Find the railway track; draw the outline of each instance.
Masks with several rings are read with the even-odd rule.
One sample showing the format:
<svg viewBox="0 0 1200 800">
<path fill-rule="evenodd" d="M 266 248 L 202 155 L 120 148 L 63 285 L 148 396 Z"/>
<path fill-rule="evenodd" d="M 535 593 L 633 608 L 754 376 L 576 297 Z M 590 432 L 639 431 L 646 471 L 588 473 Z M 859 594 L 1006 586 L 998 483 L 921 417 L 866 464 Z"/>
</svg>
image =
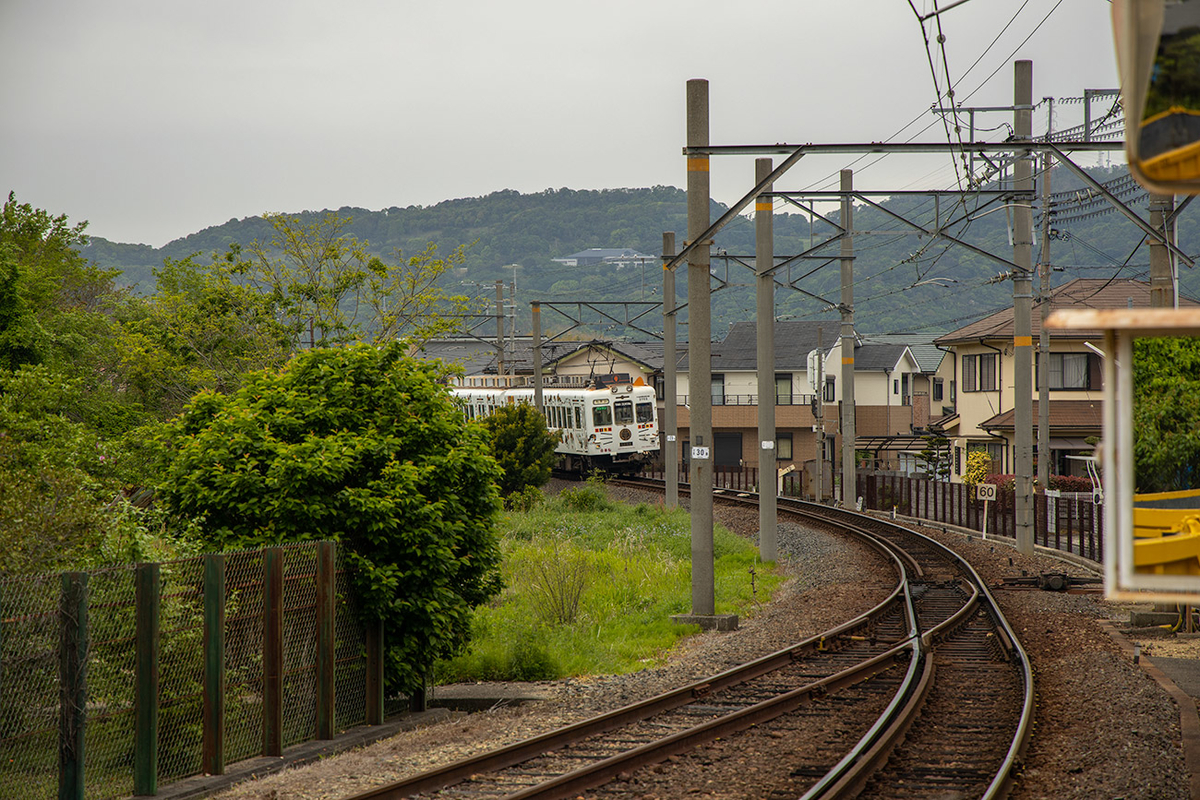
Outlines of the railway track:
<svg viewBox="0 0 1200 800">
<path fill-rule="evenodd" d="M 1007 791 L 1025 741 L 1032 709 L 1032 685 L 1028 662 L 983 583 L 966 563 L 934 541 L 880 520 L 780 498 L 779 514 L 785 517 L 859 536 L 893 565 L 897 581 L 889 596 L 866 613 L 775 653 L 661 695 L 546 734 L 356 795 L 352 800 L 395 798 L 560 798 L 625 794 L 625 783 L 650 764 L 669 783 L 672 765 L 719 740 L 728 745 L 749 730 L 787 742 L 788 764 L 775 764 L 786 773 L 784 796 L 812 798 L 848 797 L 864 791 L 871 797 L 1000 797 Z M 755 503 L 753 496 L 718 496 L 718 502 Z"/>
</svg>

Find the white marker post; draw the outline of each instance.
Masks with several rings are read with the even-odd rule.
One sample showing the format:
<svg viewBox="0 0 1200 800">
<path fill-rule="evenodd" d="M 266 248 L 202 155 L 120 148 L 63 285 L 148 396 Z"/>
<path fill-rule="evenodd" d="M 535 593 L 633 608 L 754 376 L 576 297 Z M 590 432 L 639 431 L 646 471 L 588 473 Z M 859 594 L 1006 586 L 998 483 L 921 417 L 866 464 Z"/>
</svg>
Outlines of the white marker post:
<svg viewBox="0 0 1200 800">
<path fill-rule="evenodd" d="M 984 501 L 984 516 L 982 536 L 986 540 L 989 514 L 989 503 L 997 499 L 997 488 L 996 484 L 982 483 L 976 485 L 977 498 Z"/>
</svg>

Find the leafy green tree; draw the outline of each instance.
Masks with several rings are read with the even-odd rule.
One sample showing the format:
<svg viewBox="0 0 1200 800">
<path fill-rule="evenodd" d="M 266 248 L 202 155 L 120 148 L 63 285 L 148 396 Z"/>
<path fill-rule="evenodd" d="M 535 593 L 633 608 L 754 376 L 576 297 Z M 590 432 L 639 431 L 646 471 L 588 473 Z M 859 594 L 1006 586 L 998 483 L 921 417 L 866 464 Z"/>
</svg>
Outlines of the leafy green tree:
<svg viewBox="0 0 1200 800">
<path fill-rule="evenodd" d="M 281 366 L 291 353 L 291 335 L 278 320 L 270 297 L 235 280 L 232 259 L 217 259 L 210 265 L 200 265 L 194 257 L 178 260 L 168 259 L 155 272 L 158 290 L 150 297 L 130 297 L 121 307 L 116 345 L 118 368 L 128 392 L 161 420 L 175 416 L 192 397 L 205 388 L 225 393 L 237 388 L 246 373 Z"/>
<path fill-rule="evenodd" d="M 70 226 L 65 215 L 56 216 L 17 201 L 11 192 L 0 211 L 0 364 L 11 369 L 23 364 L 50 363 L 79 374 L 93 374 L 106 357 L 112 307 L 120 294 L 113 282 L 118 270 L 101 270 L 89 264 L 75 249 L 86 243 L 85 222 Z"/>
<path fill-rule="evenodd" d="M 528 487 L 542 487 L 549 479 L 556 459 L 555 450 L 559 438 L 549 432 L 543 417 L 534 406 L 522 403 L 498 407 L 495 412 L 484 419 L 483 423 L 491 435 L 493 453 L 503 472 L 499 482 L 501 494 L 506 497 L 523 491 Z"/>
<path fill-rule="evenodd" d="M 418 255 L 406 257 L 397 249 L 392 264 L 370 253 L 368 245 L 347 232 L 353 219 L 331 212 L 319 220 L 307 223 L 299 217 L 282 214 L 264 214 L 274 233 L 267 243 L 256 240 L 244 250 L 235 244 L 229 254 L 238 264 L 234 271 L 269 298 L 288 325 L 297 346 L 318 347 L 360 341 L 388 342 L 403 336 L 419 342 L 458 327 L 457 317 L 477 310 L 476 304 L 461 295 L 451 295 L 440 284 L 441 279 L 464 261 L 464 247 L 460 247 L 447 258 L 438 258 L 436 245 L 430 244 Z"/>
<path fill-rule="evenodd" d="M 500 591 L 499 548 L 494 528 L 500 506 L 495 486 L 499 471 L 478 425 L 468 424 L 442 384 L 443 367 L 405 357 L 401 343 L 310 350 L 295 356 L 283 370 L 254 373 L 231 396 L 203 391 L 161 436 L 163 461 L 160 497 L 174 513 L 202 520 L 205 543 L 221 548 L 240 548 L 316 539 L 336 540 L 345 544 L 357 592 L 369 616 L 384 620 L 392 686 L 409 692 L 419 686 L 434 660 L 458 652 L 470 634 L 470 610 Z"/>
<path fill-rule="evenodd" d="M 1169 338 L 1137 339 L 1134 343 L 1134 407 L 1133 412 L 1135 484 L 1140 492 L 1173 491 L 1200 487 L 1200 338 Z"/>
</svg>

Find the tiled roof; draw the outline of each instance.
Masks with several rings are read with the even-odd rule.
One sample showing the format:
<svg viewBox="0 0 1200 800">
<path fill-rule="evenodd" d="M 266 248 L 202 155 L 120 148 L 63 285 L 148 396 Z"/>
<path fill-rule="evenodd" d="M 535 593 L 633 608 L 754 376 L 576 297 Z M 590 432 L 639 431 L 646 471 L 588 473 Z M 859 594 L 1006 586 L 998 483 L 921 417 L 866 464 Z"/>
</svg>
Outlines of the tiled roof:
<svg viewBox="0 0 1200 800">
<path fill-rule="evenodd" d="M 1050 310 L 1069 309 L 1119 309 L 1150 306 L 1150 286 L 1148 282 L 1128 279 L 1075 279 L 1051 291 Z M 1014 310 L 1007 308 L 938 338 L 936 342 L 942 345 L 985 339 L 1011 339 L 1014 334 Z M 1055 331 L 1054 338 L 1094 338 L 1100 331 Z M 1032 336 L 1037 337 L 1041 331 L 1040 321 L 1041 315 L 1039 307 L 1035 304 L 1032 316 Z M 1193 306 L 1200 305 L 1190 299 L 1181 297 L 1179 306 Z"/>
<path fill-rule="evenodd" d="M 1093 401 L 1081 400 L 1051 400 L 1049 420 L 1051 430 L 1072 430 L 1089 429 L 1100 430 L 1102 426 L 1102 403 L 1098 400 Z M 980 428 L 987 430 L 1015 430 L 1015 410 L 1008 410 L 992 417 L 980 424 Z M 1032 420 L 1036 423 L 1039 417 L 1038 400 L 1033 400 Z"/>
<path fill-rule="evenodd" d="M 854 367 L 856 372 L 880 371 L 889 372 L 893 370 L 899 362 L 908 348 L 903 344 L 883 344 L 865 343 L 855 348 Z"/>
<path fill-rule="evenodd" d="M 821 333 L 822 348 L 827 352 L 839 342 L 840 322 L 781 321 L 775 323 L 775 369 L 782 371 L 806 371 L 808 353 L 817 348 L 818 329 Z M 757 333 L 756 322 L 735 322 L 722 342 L 712 344 L 712 368 L 713 372 L 736 371 L 754 371 L 757 366 Z M 687 360 L 685 356 L 680 365 L 681 370 L 687 370 Z"/>
<path fill-rule="evenodd" d="M 907 345 L 921 372 L 928 374 L 934 374 L 947 354 L 933 343 L 943 332 L 926 333 L 871 334 L 862 336 L 864 344 L 878 343 L 899 344 Z"/>
</svg>

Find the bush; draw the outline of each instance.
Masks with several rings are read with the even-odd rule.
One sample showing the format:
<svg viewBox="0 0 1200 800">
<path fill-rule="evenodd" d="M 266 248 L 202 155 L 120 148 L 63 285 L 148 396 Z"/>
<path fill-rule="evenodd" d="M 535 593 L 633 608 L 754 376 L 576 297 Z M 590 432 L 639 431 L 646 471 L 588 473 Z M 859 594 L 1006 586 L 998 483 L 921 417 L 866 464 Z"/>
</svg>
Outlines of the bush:
<svg viewBox="0 0 1200 800">
<path fill-rule="evenodd" d="M 584 485 L 563 490 L 559 496 L 562 503 L 568 510 L 579 512 L 594 512 L 611 510 L 614 506 L 608 499 L 601 481 L 590 477 Z"/>
<path fill-rule="evenodd" d="M 500 492 L 504 496 L 545 485 L 549 480 L 556 457 L 557 436 L 548 431 L 544 419 L 534 406 L 522 403 L 500 407 L 481 421 L 491 436 L 492 452 L 503 472 L 499 480 Z"/>
<path fill-rule="evenodd" d="M 504 506 L 508 511 L 527 512 L 539 507 L 545 503 L 545 496 L 539 487 L 529 486 L 504 498 Z"/>
<path fill-rule="evenodd" d="M 369 618 L 384 620 L 390 688 L 408 692 L 420 687 L 433 661 L 459 652 L 469 637 L 471 609 L 497 594 L 501 587 L 495 526 L 500 506 L 495 485 L 499 468 L 487 454 L 481 428 L 466 421 L 440 381 L 444 376 L 439 365 L 409 359 L 399 344 L 310 350 L 296 356 L 283 371 L 251 374 L 230 397 L 210 392 L 200 394 L 162 433 L 162 500 L 177 514 L 202 520 L 205 544 L 232 550 L 323 538 L 345 543 L 355 589 Z"/>
</svg>

